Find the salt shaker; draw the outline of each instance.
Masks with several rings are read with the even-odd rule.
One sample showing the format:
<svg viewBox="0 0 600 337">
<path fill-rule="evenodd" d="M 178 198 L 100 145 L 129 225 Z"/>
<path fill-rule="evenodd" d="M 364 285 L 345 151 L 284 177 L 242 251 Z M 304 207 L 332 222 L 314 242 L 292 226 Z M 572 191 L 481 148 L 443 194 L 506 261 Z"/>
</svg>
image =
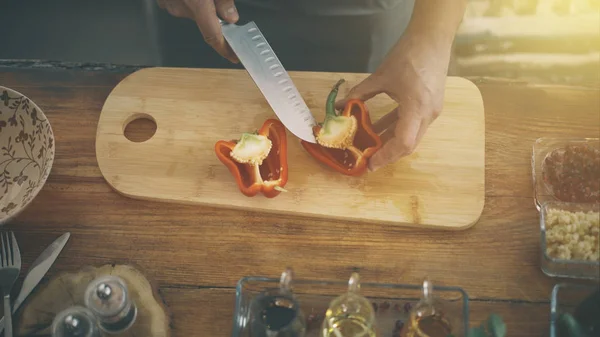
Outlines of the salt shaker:
<svg viewBox="0 0 600 337">
<path fill-rule="evenodd" d="M 137 314 L 137 308 L 134 302 L 130 298 L 128 289 L 124 281 L 120 277 L 110 275 L 97 278 L 89 284 L 85 294 L 85 305 L 98 317 L 100 329 L 107 333 L 112 334 L 122 332 L 130 328 L 136 320 Z"/>
<path fill-rule="evenodd" d="M 100 337 L 101 335 L 98 327 L 96 318 L 90 310 L 81 306 L 72 306 L 58 313 L 55 317 L 52 324 L 52 337 Z"/>
</svg>

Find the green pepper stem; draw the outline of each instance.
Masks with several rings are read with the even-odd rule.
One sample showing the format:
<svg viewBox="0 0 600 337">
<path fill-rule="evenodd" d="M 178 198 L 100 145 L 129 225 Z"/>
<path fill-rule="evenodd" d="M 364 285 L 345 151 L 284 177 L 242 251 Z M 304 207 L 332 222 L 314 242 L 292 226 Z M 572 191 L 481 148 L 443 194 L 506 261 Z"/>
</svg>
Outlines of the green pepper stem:
<svg viewBox="0 0 600 337">
<path fill-rule="evenodd" d="M 326 103 L 326 118 L 330 118 L 336 116 L 337 116 L 335 105 L 336 98 L 339 90 L 339 88 L 344 81 L 344 79 L 340 79 L 333 87 L 327 98 Z"/>
</svg>

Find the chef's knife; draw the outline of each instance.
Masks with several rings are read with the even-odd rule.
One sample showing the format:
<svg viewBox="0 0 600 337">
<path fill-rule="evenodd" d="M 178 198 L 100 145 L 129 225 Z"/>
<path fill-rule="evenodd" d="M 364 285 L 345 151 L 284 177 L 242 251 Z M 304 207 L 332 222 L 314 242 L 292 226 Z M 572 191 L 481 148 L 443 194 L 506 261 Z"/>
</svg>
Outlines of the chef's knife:
<svg viewBox="0 0 600 337">
<path fill-rule="evenodd" d="M 23 282 L 23 285 L 18 296 L 14 302 L 12 312 L 16 312 L 19 307 L 27 297 L 38 284 L 50 268 L 60 253 L 70 237 L 70 233 L 67 232 L 54 241 L 51 245 L 46 248 L 41 254 L 32 264 Z M 4 316 L 0 320 L 0 332 L 4 331 Z"/>
<path fill-rule="evenodd" d="M 316 124 L 313 116 L 288 74 L 263 35 L 254 22 L 250 22 L 244 25 L 231 24 L 221 21 L 223 35 L 272 108 L 286 128 L 299 138 L 312 143 L 317 143 L 312 128 Z"/>
</svg>

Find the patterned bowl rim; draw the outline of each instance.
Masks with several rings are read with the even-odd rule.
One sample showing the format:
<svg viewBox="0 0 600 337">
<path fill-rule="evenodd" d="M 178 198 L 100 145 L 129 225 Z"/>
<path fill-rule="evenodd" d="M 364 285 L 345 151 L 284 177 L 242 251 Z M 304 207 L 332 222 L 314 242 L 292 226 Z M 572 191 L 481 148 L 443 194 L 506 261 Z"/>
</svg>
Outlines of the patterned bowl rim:
<svg viewBox="0 0 600 337">
<path fill-rule="evenodd" d="M 5 225 L 8 222 L 16 217 L 20 213 L 30 205 L 33 200 L 34 200 L 45 185 L 48 178 L 52 170 L 55 156 L 56 154 L 56 143 L 53 129 L 49 119 L 41 108 L 30 98 L 26 95 L 14 89 L 1 85 L 0 86 L 0 91 L 5 90 L 14 95 L 17 95 L 26 98 L 30 103 L 32 107 L 36 108 L 38 113 L 45 119 L 48 124 L 48 128 L 50 133 L 51 138 L 54 144 L 54 150 L 49 162 L 47 169 L 48 169 L 48 174 L 42 174 L 41 181 L 36 189 L 32 192 L 32 196 L 25 204 L 21 204 L 21 206 L 15 208 L 4 215 L 0 214 L 0 227 Z"/>
</svg>

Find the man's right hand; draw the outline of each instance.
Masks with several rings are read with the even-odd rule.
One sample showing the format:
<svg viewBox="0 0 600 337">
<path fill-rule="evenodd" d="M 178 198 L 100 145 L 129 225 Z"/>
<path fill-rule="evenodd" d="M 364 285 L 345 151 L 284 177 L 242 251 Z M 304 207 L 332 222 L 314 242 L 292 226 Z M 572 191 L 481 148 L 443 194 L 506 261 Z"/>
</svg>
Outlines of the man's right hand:
<svg viewBox="0 0 600 337">
<path fill-rule="evenodd" d="M 172 16 L 191 19 L 195 21 L 205 41 L 217 51 L 222 56 L 234 63 L 238 63 L 239 61 L 235 54 L 223 37 L 219 21 L 219 17 L 224 21 L 231 23 L 236 23 L 239 19 L 238 13 L 234 4 L 234 0 L 157 0 L 159 7 L 166 9 Z"/>
</svg>

